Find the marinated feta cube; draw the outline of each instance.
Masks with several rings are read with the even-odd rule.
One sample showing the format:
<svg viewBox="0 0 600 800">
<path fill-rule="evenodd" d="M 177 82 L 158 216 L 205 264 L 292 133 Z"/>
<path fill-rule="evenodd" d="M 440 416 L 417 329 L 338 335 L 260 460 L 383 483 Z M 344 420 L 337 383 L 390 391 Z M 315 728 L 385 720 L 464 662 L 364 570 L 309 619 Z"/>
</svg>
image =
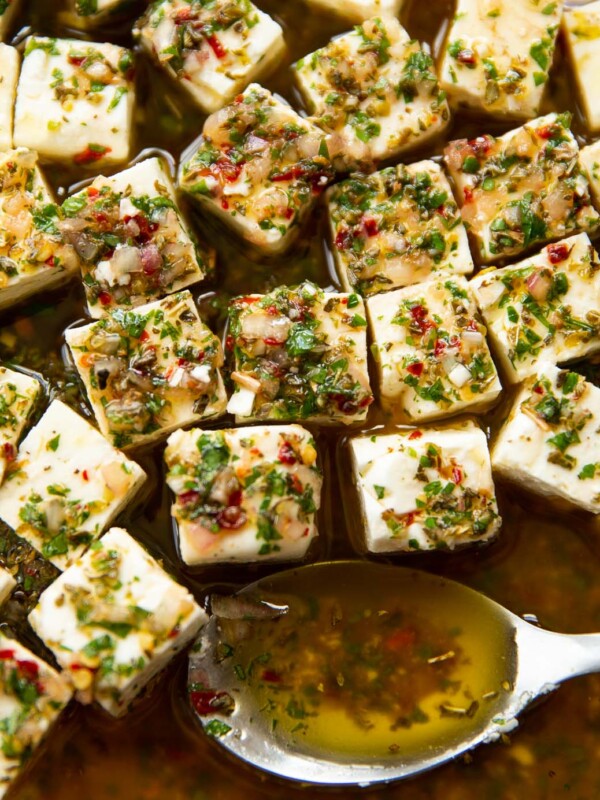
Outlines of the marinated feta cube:
<svg viewBox="0 0 600 800">
<path fill-rule="evenodd" d="M 20 62 L 19 52 L 13 47 L 0 43 L 0 151 L 9 150 L 13 145 L 13 125 L 14 109 Z"/>
<path fill-rule="evenodd" d="M 486 437 L 482 430 L 471 422 L 464 422 L 445 429 L 413 429 L 390 434 L 362 435 L 349 440 L 354 476 L 362 512 L 362 539 L 360 547 L 374 553 L 446 549 L 491 539 L 497 534 L 501 524 L 497 506 Z"/>
<path fill-rule="evenodd" d="M 364 420 L 373 397 L 369 382 L 367 359 L 366 321 L 363 300 L 357 295 L 325 292 L 308 281 L 295 288 L 280 287 L 265 295 L 256 294 L 236 298 L 229 307 L 229 336 L 226 345 L 234 351 L 235 369 L 232 376 L 236 389 L 228 404 L 228 411 L 236 415 L 238 423 L 247 420 L 308 420 L 323 423 L 351 423 Z"/>
<path fill-rule="evenodd" d="M 379 374 L 382 406 L 392 413 L 397 421 L 411 423 L 451 416 L 459 412 L 479 410 L 490 406 L 501 392 L 501 385 L 486 342 L 486 329 L 480 320 L 474 298 L 465 278 L 441 278 L 372 297 L 366 301 L 373 342 L 372 348 Z"/>
<path fill-rule="evenodd" d="M 17 92 L 14 135 L 15 144 L 36 150 L 44 160 L 70 161 L 79 166 L 123 163 L 129 159 L 134 101 L 134 86 L 132 78 L 133 55 L 130 51 L 112 44 L 91 43 L 77 40 L 40 37 L 29 37 L 27 41 Z"/>
<path fill-rule="evenodd" d="M 215 0 L 209 4 L 194 0 L 159 0 L 150 6 L 134 32 L 144 48 L 172 78 L 176 79 L 181 87 L 186 90 L 205 113 L 212 113 L 229 103 L 252 82 L 264 76 L 280 62 L 285 52 L 282 28 L 249 0 Z"/>
<path fill-rule="evenodd" d="M 592 198 L 594 205 L 596 209 L 600 208 L 600 140 L 599 140 L 581 149 L 579 159 L 582 167 L 589 181 Z"/>
<path fill-rule="evenodd" d="M 22 0 L 5 0 L 0 5 L 0 41 L 5 41 L 13 22 L 14 18 L 18 12 L 22 4 Z"/>
<path fill-rule="evenodd" d="M 318 12 L 328 13 L 353 23 L 359 23 L 368 18 L 379 14 L 393 16 L 399 14 L 404 0 L 307 0 L 308 7 Z"/>
<path fill-rule="evenodd" d="M 0 517 L 23 538 L 60 569 L 64 569 L 93 543 L 136 493 L 146 477 L 142 469 L 109 444 L 95 428 L 59 400 L 54 400 L 40 421 L 29 433 L 20 446 L 15 460 L 9 464 L 4 484 L 0 488 Z"/>
<path fill-rule="evenodd" d="M 171 512 L 177 526 L 181 558 L 189 565 L 224 562 L 289 561 L 303 558 L 317 533 L 315 516 L 320 504 L 322 474 L 317 462 L 317 451 L 310 433 L 298 425 L 248 427 L 212 431 L 192 430 L 186 432 L 179 430 L 171 435 L 165 454 L 167 482 L 176 496 Z"/>
<path fill-rule="evenodd" d="M 515 265 L 496 270 L 482 272 L 470 282 L 490 335 L 494 350 L 509 381 L 515 384 L 535 372 L 541 359 L 560 364 L 600 351 L 600 261 L 586 234 L 580 234 L 546 247 L 538 254 Z"/>
<path fill-rule="evenodd" d="M 9 571 L 2 567 L 0 567 L 0 606 L 4 604 L 18 583 L 16 581 Z M 0 779 L 0 794 L 1 792 L 1 777 Z"/>
<path fill-rule="evenodd" d="M 72 25 L 77 28 L 88 29 L 100 24 L 107 24 L 125 7 L 129 4 L 129 0 L 68 0 L 67 8 L 67 12 L 62 19 L 67 23 Z"/>
<path fill-rule="evenodd" d="M 374 160 L 388 159 L 422 144 L 442 131 L 449 119 L 449 112 L 444 93 L 440 90 L 433 60 L 424 46 L 412 39 L 395 18 L 371 18 L 358 26 L 351 32 L 334 39 L 324 47 L 303 58 L 294 65 L 298 85 L 316 122 L 332 136 L 329 145 L 332 158 L 341 160 L 342 166 L 368 165 Z"/>
<path fill-rule="evenodd" d="M 15 371 L 0 365 L 0 486 L 2 483 L 7 466 L 15 459 L 19 440 L 29 420 L 41 393 L 41 385 L 36 379 L 24 373 Z"/>
<path fill-rule="evenodd" d="M 544 0 L 459 0 L 448 32 L 440 69 L 440 82 L 454 106 L 464 106 L 504 117 L 530 119 L 538 114 L 552 62 L 557 34 L 563 6 L 562 0 L 551 2 Z"/>
<path fill-rule="evenodd" d="M 0 633 L 0 798 L 4 796 L 31 756 L 71 698 L 72 690 L 68 682 L 64 677 L 18 642 Z"/>
<path fill-rule="evenodd" d="M 37 164 L 37 154 L 22 148 L 0 153 L 0 310 L 10 307 L 36 293 L 49 290 L 64 283 L 77 272 L 77 259 L 74 249 L 64 241 L 57 226 L 58 210 L 51 192 Z"/>
<path fill-rule="evenodd" d="M 580 9 L 567 7 L 563 16 L 563 30 L 574 73 L 578 86 L 584 114 L 588 128 L 593 131 L 600 131 L 600 101 L 596 87 L 597 82 L 600 71 L 600 1 L 588 2 Z"/>
<path fill-rule="evenodd" d="M 570 113 L 549 115 L 532 121 L 498 138 L 488 135 L 472 140 L 461 139 L 451 142 L 445 150 L 445 161 L 458 189 L 463 219 L 474 239 L 482 261 L 490 262 L 506 257 L 520 254 L 532 247 L 576 232 L 597 230 L 600 218 L 591 205 L 588 181 L 579 163 L 579 147 L 570 129 Z"/>
<path fill-rule="evenodd" d="M 236 101 L 207 119 L 202 136 L 189 157 L 183 159 L 180 169 L 179 186 L 185 193 L 217 215 L 256 248 L 266 254 L 278 254 L 291 244 L 299 230 L 299 226 L 331 179 L 332 173 L 325 136 L 315 125 L 299 116 L 292 108 L 256 84 L 252 84 Z"/>
<path fill-rule="evenodd" d="M 29 615 L 31 625 L 70 677 L 77 691 L 77 698 L 83 703 L 96 701 L 112 715 L 120 716 L 148 682 L 166 666 L 172 658 L 190 642 L 207 617 L 188 590 L 175 582 L 151 556 L 123 529 L 113 528 L 43 592 L 37 605 Z"/>
<path fill-rule="evenodd" d="M 149 158 L 124 171 L 108 177 L 100 176 L 90 185 L 63 202 L 61 229 L 67 240 L 73 242 L 79 257 L 90 315 L 97 319 L 116 307 L 133 307 L 181 289 L 204 278 L 214 265 L 214 253 L 199 247 L 178 207 L 174 188 L 165 163 L 160 158 Z"/>
<path fill-rule="evenodd" d="M 439 166 L 431 161 L 422 161 L 415 164 L 392 167 L 368 176 L 356 176 L 335 185 L 328 192 L 329 219 L 337 270 L 344 288 L 366 296 L 424 281 L 439 272 L 466 274 L 473 271 L 473 263 L 464 226 L 449 184 Z"/>
<path fill-rule="evenodd" d="M 67 329 L 66 338 L 101 431 L 116 447 L 128 447 L 147 443 L 163 437 L 176 428 L 205 420 L 225 412 L 227 399 L 220 369 L 223 363 L 223 355 L 220 341 L 201 320 L 190 293 L 186 291 L 126 312 L 116 309 L 105 319 L 82 327 Z"/>
<path fill-rule="evenodd" d="M 541 362 L 536 373 L 527 378 L 514 402 L 512 409 L 492 448 L 493 469 L 505 478 L 544 496 L 561 498 L 596 514 L 600 513 L 600 464 L 598 460 L 598 428 L 600 424 L 600 390 L 588 382 L 579 374 L 558 368 L 550 363 Z"/>
</svg>

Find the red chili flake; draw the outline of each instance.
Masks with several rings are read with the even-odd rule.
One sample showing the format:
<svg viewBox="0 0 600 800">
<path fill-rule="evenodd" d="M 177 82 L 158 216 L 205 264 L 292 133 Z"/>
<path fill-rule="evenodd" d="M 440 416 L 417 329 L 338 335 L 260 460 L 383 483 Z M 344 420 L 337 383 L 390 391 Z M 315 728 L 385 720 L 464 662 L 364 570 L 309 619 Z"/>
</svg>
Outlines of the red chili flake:
<svg viewBox="0 0 600 800">
<path fill-rule="evenodd" d="M 147 330 L 144 329 L 141 333 L 139 337 L 139 341 L 143 342 L 149 339 L 150 335 Z"/>
<path fill-rule="evenodd" d="M 16 450 L 13 444 L 7 442 L 2 445 L 2 452 L 4 459 L 8 462 L 12 462 L 16 457 Z"/>
<path fill-rule="evenodd" d="M 268 346 L 273 346 L 275 347 L 281 345 L 280 341 L 272 337 L 268 337 L 264 339 L 263 338 L 264 343 Z"/>
<path fill-rule="evenodd" d="M 90 667 L 77 663 L 73 663 L 69 665 L 69 670 L 76 672 L 85 670 L 87 671 L 94 672 L 99 668 Z"/>
<path fill-rule="evenodd" d="M 418 430 L 414 430 L 409 436 L 409 440 L 414 440 L 422 437 L 423 435 L 422 431 Z"/>
<path fill-rule="evenodd" d="M 98 298 L 100 302 L 103 306 L 107 306 L 108 305 L 112 302 L 112 298 L 110 294 L 110 293 L 103 291 L 99 293 Z"/>
<path fill-rule="evenodd" d="M 443 339 L 436 339 L 434 347 L 434 355 L 439 358 L 445 351 L 447 344 Z"/>
<path fill-rule="evenodd" d="M 271 683 L 282 683 L 282 677 L 275 671 L 271 669 L 267 669 L 262 672 L 261 677 L 262 680 Z"/>
<path fill-rule="evenodd" d="M 548 125 L 540 128 L 536 131 L 538 136 L 543 139 L 547 140 L 551 138 L 555 133 L 556 129 L 554 125 Z"/>
<path fill-rule="evenodd" d="M 364 225 L 366 233 L 370 237 L 376 236 L 379 230 L 378 227 L 378 223 L 376 219 L 368 218 L 363 220 Z"/>
<path fill-rule="evenodd" d="M 29 660 L 20 660 L 16 663 L 21 674 L 29 681 L 34 681 L 38 678 L 39 674 L 39 666 L 36 662 Z"/>
<path fill-rule="evenodd" d="M 83 151 L 75 155 L 73 159 L 74 163 L 78 165 L 86 165 L 101 160 L 106 155 L 111 152 L 111 148 L 100 145 L 90 145 Z"/>
<path fill-rule="evenodd" d="M 293 217 L 295 212 L 294 209 L 288 206 L 288 207 L 285 212 L 285 218 L 289 220 Z"/>
<path fill-rule="evenodd" d="M 237 302 L 248 304 L 252 304 L 257 302 L 260 298 L 261 297 L 255 296 L 243 296 L 238 298 L 237 297 Z M 268 308 L 266 313 L 271 313 Z"/>
<path fill-rule="evenodd" d="M 468 187 L 465 187 L 463 191 L 464 199 L 464 203 L 467 204 L 473 201 L 473 195 L 474 194 L 472 189 Z"/>
<path fill-rule="evenodd" d="M 53 267 L 56 265 L 56 261 L 54 256 L 52 254 L 45 262 L 45 264 L 48 266 Z"/>
<path fill-rule="evenodd" d="M 217 692 L 213 690 L 199 690 L 190 693 L 190 699 L 194 708 L 198 714 L 202 716 L 212 714 L 221 709 L 230 705 L 231 699 L 229 695 L 225 692 Z"/>
<path fill-rule="evenodd" d="M 351 232 L 347 229 L 343 229 L 338 232 L 335 239 L 335 245 L 337 249 L 342 250 L 346 250 L 350 248 L 354 237 Z"/>
<path fill-rule="evenodd" d="M 192 490 L 183 493 L 178 496 L 178 500 L 181 505 L 188 505 L 193 503 L 197 501 L 200 497 L 199 492 Z"/>
<path fill-rule="evenodd" d="M 407 365 L 406 369 L 410 374 L 418 377 L 422 375 L 424 368 L 423 362 L 415 362 Z"/>
<path fill-rule="evenodd" d="M 225 347 L 228 351 L 232 351 L 234 348 L 235 341 L 233 336 L 231 335 L 227 335 L 225 343 Z"/>
<path fill-rule="evenodd" d="M 410 312 L 411 316 L 416 320 L 420 320 L 425 318 L 427 314 L 426 310 L 422 305 L 418 305 L 418 304 L 411 307 Z"/>
<path fill-rule="evenodd" d="M 359 408 L 364 408 L 370 405 L 374 402 L 374 398 L 372 395 L 368 395 L 363 398 L 359 403 Z"/>
<path fill-rule="evenodd" d="M 452 480 L 456 485 L 460 485 L 463 480 L 463 475 L 462 470 L 458 467 L 453 467 L 452 472 Z"/>
<path fill-rule="evenodd" d="M 183 367 L 184 367 L 188 366 L 189 362 L 187 359 L 183 358 L 179 358 L 177 362 L 178 366 Z"/>
<path fill-rule="evenodd" d="M 479 328 L 477 323 L 476 320 L 472 319 L 466 324 L 465 329 L 471 331 L 475 332 L 479 332 Z"/>
<path fill-rule="evenodd" d="M 89 481 L 89 475 L 88 471 L 84 469 L 82 472 L 82 476 L 85 481 Z"/>
<path fill-rule="evenodd" d="M 13 659 L 15 655 L 15 651 L 10 649 L 4 649 L 0 650 L 0 660 L 8 660 Z"/>
<path fill-rule="evenodd" d="M 96 198 L 100 193 L 100 192 L 96 187 L 92 186 L 91 186 L 87 188 L 87 193 L 90 198 Z"/>
<path fill-rule="evenodd" d="M 476 63 L 476 56 L 473 50 L 466 48 L 459 51 L 457 55 L 457 61 L 470 66 L 474 66 Z"/>
<path fill-rule="evenodd" d="M 235 99 L 234 102 L 238 104 L 242 103 L 244 99 L 244 98 L 243 94 L 239 94 Z"/>
<path fill-rule="evenodd" d="M 544 390 L 542 386 L 538 384 L 534 386 L 533 391 L 538 394 L 544 394 Z"/>
<path fill-rule="evenodd" d="M 241 489 L 237 489 L 230 494 L 228 500 L 228 506 L 241 506 L 243 497 L 243 493 Z"/>
<path fill-rule="evenodd" d="M 352 414 L 356 412 L 357 408 L 356 402 L 352 399 L 341 394 L 336 394 L 331 396 L 335 402 L 339 410 L 343 413 L 348 414 Z"/>
<path fill-rule="evenodd" d="M 303 485 L 302 483 L 296 474 L 292 474 L 291 477 L 292 490 L 298 494 L 302 494 L 303 490 Z"/>
<path fill-rule="evenodd" d="M 414 629 L 410 628 L 403 628 L 405 629 L 400 629 L 391 634 L 384 642 L 386 649 L 396 652 L 412 646 L 415 644 L 416 638 L 416 633 Z"/>
<path fill-rule="evenodd" d="M 192 8 L 188 7 L 189 8 L 184 8 L 178 11 L 174 18 L 174 21 L 177 25 L 182 23 L 196 18 Z"/>
<path fill-rule="evenodd" d="M 286 441 L 280 446 L 278 453 L 278 459 L 282 464 L 291 465 L 296 464 L 298 459 L 290 443 Z"/>
<path fill-rule="evenodd" d="M 276 316 L 280 313 L 276 306 L 272 305 L 270 306 L 269 306 L 265 309 L 267 313 L 268 314 L 272 316 Z"/>
<path fill-rule="evenodd" d="M 108 216 L 103 212 L 98 211 L 94 211 L 93 210 L 92 215 L 93 216 L 95 221 L 100 224 L 104 224 L 108 222 Z"/>
<path fill-rule="evenodd" d="M 227 51 L 224 47 L 220 41 L 214 34 L 206 38 L 209 45 L 218 59 L 221 59 L 225 57 L 227 53 Z"/>
<path fill-rule="evenodd" d="M 79 67 L 82 65 L 85 60 L 86 56 L 79 56 L 69 55 L 68 58 L 68 62 L 72 65 Z"/>
<path fill-rule="evenodd" d="M 217 515 L 216 520 L 220 527 L 233 530 L 241 527 L 245 524 L 247 517 L 246 513 L 241 508 L 239 505 L 231 505 L 221 510 Z"/>
<path fill-rule="evenodd" d="M 244 166 L 244 162 L 233 163 L 230 159 L 223 155 L 212 167 L 212 170 L 219 176 L 229 183 L 233 183 L 238 180 Z"/>
<path fill-rule="evenodd" d="M 228 210 L 229 208 L 229 203 L 227 199 L 226 198 L 222 198 L 221 203 L 221 205 L 224 210 Z"/>
<path fill-rule="evenodd" d="M 567 245 L 563 243 L 549 245 L 547 249 L 549 260 L 553 265 L 565 260 L 569 254 L 569 249 Z"/>
<path fill-rule="evenodd" d="M 181 631 L 180 625 L 176 625 L 170 632 L 168 636 L 169 639 L 174 639 L 178 637 Z"/>
<path fill-rule="evenodd" d="M 468 145 L 472 150 L 474 155 L 479 156 L 487 154 L 491 148 L 494 142 L 494 138 L 489 135 L 484 135 L 468 141 Z"/>
<path fill-rule="evenodd" d="M 148 218 L 140 214 L 133 217 L 125 217 L 124 222 L 126 223 L 131 220 L 135 222 L 139 229 L 139 233 L 135 238 L 139 244 L 145 244 L 151 239 L 153 234 L 159 229 L 159 224 L 155 222 L 151 222 Z"/>
</svg>

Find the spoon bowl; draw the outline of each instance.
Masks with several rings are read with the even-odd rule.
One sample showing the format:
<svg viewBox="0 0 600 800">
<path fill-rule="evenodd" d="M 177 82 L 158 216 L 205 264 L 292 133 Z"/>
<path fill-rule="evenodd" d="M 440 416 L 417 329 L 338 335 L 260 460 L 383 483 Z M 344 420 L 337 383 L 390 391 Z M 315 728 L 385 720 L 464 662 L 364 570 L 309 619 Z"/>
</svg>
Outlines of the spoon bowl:
<svg viewBox="0 0 600 800">
<path fill-rule="evenodd" d="M 190 702 L 206 732 L 233 754 L 256 767 L 284 778 L 319 785 L 369 785 L 401 779 L 429 770 L 517 728 L 518 715 L 535 700 L 571 677 L 600 669 L 600 635 L 565 635 L 539 629 L 481 594 L 458 583 L 428 573 L 402 567 L 350 561 L 304 566 L 262 579 L 230 597 L 211 597 L 211 616 L 191 652 L 188 683 Z"/>
</svg>

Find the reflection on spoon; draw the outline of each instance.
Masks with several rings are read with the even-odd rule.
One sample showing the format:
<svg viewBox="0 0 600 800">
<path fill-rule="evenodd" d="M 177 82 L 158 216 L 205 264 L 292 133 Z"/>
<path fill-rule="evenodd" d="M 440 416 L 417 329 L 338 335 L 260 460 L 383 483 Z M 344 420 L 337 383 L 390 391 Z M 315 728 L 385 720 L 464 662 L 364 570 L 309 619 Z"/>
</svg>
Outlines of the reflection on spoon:
<svg viewBox="0 0 600 800">
<path fill-rule="evenodd" d="M 535 699 L 568 678 L 600 669 L 600 635 L 568 636 L 538 629 L 480 594 L 457 583 L 424 572 L 363 562 L 332 562 L 285 571 L 254 583 L 231 598 L 215 597 L 210 620 L 201 633 L 190 657 L 188 688 L 191 703 L 206 732 L 235 755 L 260 768 L 283 777 L 316 784 L 368 784 L 399 779 L 435 767 L 480 744 L 494 740 L 517 727 L 516 716 Z"/>
</svg>

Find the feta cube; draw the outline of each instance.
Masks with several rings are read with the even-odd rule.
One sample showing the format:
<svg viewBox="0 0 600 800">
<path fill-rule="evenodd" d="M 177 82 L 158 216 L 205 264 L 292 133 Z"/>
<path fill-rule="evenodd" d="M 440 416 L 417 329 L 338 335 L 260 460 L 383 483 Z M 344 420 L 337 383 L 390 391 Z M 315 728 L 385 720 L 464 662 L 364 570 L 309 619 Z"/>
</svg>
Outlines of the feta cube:
<svg viewBox="0 0 600 800">
<path fill-rule="evenodd" d="M 0 567 L 0 606 L 4 604 L 16 586 L 17 582 L 9 571 L 2 567 Z M 1 777 L 0 779 L 0 788 L 1 786 Z"/>
<path fill-rule="evenodd" d="M 36 293 L 49 290 L 63 284 L 77 272 L 77 259 L 74 249 L 63 240 L 57 227 L 58 210 L 51 192 L 37 164 L 37 154 L 22 148 L 0 153 L 0 310 L 10 307 Z"/>
<path fill-rule="evenodd" d="M 487 541 L 496 535 L 501 525 L 496 499 L 486 437 L 482 430 L 469 420 L 447 428 L 405 430 L 390 434 L 362 435 L 351 439 L 349 445 L 353 469 L 362 515 L 360 548 L 375 553 L 440 549 L 453 549 L 457 546 Z"/>
<path fill-rule="evenodd" d="M 343 288 L 366 296 L 424 281 L 439 272 L 467 274 L 473 271 L 473 263 L 464 226 L 449 184 L 439 166 L 433 161 L 422 161 L 415 164 L 392 167 L 368 176 L 353 177 L 335 185 L 328 191 L 328 205 L 334 257 Z"/>
<path fill-rule="evenodd" d="M 31 625 L 70 677 L 77 690 L 77 698 L 84 703 L 96 701 L 113 716 L 122 715 L 144 686 L 170 662 L 193 638 L 207 617 L 188 590 L 179 584 L 123 529 L 113 528 L 43 592 L 37 605 L 28 616 Z"/>
<path fill-rule="evenodd" d="M 28 434 L 19 448 L 15 461 L 9 464 L 5 481 L 0 490 L 0 517 L 23 538 L 60 569 L 64 569 L 93 543 L 136 493 L 146 477 L 142 469 L 109 444 L 95 428 L 59 400 L 54 400 L 40 421 Z"/>
<path fill-rule="evenodd" d="M 78 253 L 89 310 L 92 317 L 99 318 L 116 307 L 134 307 L 202 280 L 214 266 L 214 252 L 200 248 L 178 207 L 174 188 L 166 164 L 159 158 L 149 158 L 124 171 L 108 177 L 100 176 L 89 186 L 63 202 L 61 229 L 67 240 L 74 242 Z"/>
<path fill-rule="evenodd" d="M 151 5 L 138 24 L 134 33 L 144 48 L 157 63 L 188 92 L 205 113 L 211 114 L 229 103 L 252 82 L 260 79 L 280 63 L 285 53 L 285 45 L 282 27 L 248 0 L 217 0 L 211 3 L 199 3 L 187 0 L 160 0 Z"/>
<path fill-rule="evenodd" d="M 179 430 L 171 435 L 165 454 L 167 482 L 176 496 L 171 512 L 177 526 L 180 555 L 187 565 L 230 562 L 289 561 L 303 558 L 317 533 L 315 516 L 320 505 L 322 474 L 317 462 L 317 451 L 310 433 L 298 425 L 248 427 L 212 431 L 192 430 L 186 432 Z"/>
<path fill-rule="evenodd" d="M 398 16 L 404 0 L 306 0 L 309 9 L 330 14 L 353 23 L 359 23 L 368 18 L 377 15 Z"/>
<path fill-rule="evenodd" d="M 440 68 L 440 81 L 452 104 L 458 107 L 464 106 L 504 117 L 530 119 L 538 114 L 552 62 L 563 5 L 562 0 L 547 2 L 543 0 L 459 0 L 448 32 Z"/>
<path fill-rule="evenodd" d="M 252 84 L 236 101 L 207 119 L 202 137 L 182 160 L 179 176 L 179 186 L 185 193 L 218 216 L 244 238 L 246 242 L 266 254 L 279 254 L 292 243 L 299 230 L 299 226 L 331 179 L 332 173 L 325 136 L 315 125 L 300 116 L 288 105 L 257 84 Z"/>
<path fill-rule="evenodd" d="M 535 372 L 541 360 L 562 364 L 600 350 L 600 261 L 586 234 L 579 234 L 546 247 L 540 253 L 517 264 L 496 270 L 482 272 L 470 282 L 488 330 L 496 354 L 509 381 L 515 384 Z"/>
<path fill-rule="evenodd" d="M 27 39 L 23 63 L 17 91 L 14 134 L 15 144 L 36 150 L 43 159 L 64 162 L 70 159 L 76 166 L 118 164 L 129 160 L 134 100 L 134 86 L 131 73 L 133 58 L 131 51 L 115 45 L 34 36 Z"/>
<path fill-rule="evenodd" d="M 236 388 L 227 410 L 236 414 L 237 423 L 250 420 L 278 420 L 349 424 L 366 419 L 368 408 L 373 399 L 368 376 L 366 325 L 364 305 L 360 296 L 323 291 L 310 282 L 305 282 L 296 288 L 280 287 L 265 295 L 255 294 L 234 299 L 229 308 L 230 322 L 228 344 L 235 352 L 235 371 L 231 374 Z"/>
<path fill-rule="evenodd" d="M 15 17 L 18 13 L 22 5 L 22 0 L 8 0 L 8 2 L 3 2 L 0 6 L 0 41 L 4 41 L 6 40 Z"/>
<path fill-rule="evenodd" d="M 579 163 L 579 146 L 570 129 L 570 114 L 553 114 L 529 122 L 498 138 L 488 135 L 472 140 L 461 139 L 452 142 L 445 148 L 445 161 L 458 189 L 463 219 L 477 246 L 482 261 L 488 262 L 523 253 L 534 246 L 581 231 L 595 231 L 598 227 L 600 218 L 591 205 L 588 181 Z"/>
<path fill-rule="evenodd" d="M 547 362 L 541 362 L 536 373 L 527 378 L 514 402 L 509 416 L 497 437 L 492 450 L 493 469 L 505 478 L 544 496 L 561 498 L 592 513 L 600 514 L 600 464 L 598 460 L 597 432 L 600 424 L 600 390 L 576 373 L 562 370 Z"/>
<path fill-rule="evenodd" d="M 450 416 L 463 411 L 474 411 L 489 407 L 499 395 L 501 386 L 486 340 L 486 330 L 478 315 L 475 299 L 465 278 L 458 276 L 437 279 L 367 299 L 367 309 L 373 342 L 372 348 L 379 374 L 382 406 L 392 413 L 397 421 L 413 423 Z"/>
<path fill-rule="evenodd" d="M 564 35 L 574 74 L 578 85 L 579 93 L 587 126 L 592 131 L 600 131 L 600 102 L 596 86 L 600 69 L 600 0 L 593 2 L 588 2 L 580 9 L 566 7 L 562 20 Z"/>
<path fill-rule="evenodd" d="M 13 126 L 14 108 L 20 63 L 20 57 L 17 49 L 8 45 L 0 43 L 0 151 L 9 150 L 13 145 Z"/>
<path fill-rule="evenodd" d="M 17 445 L 41 394 L 41 385 L 36 379 L 24 373 L 16 371 L 0 365 L 0 485 L 2 484 L 7 465 L 14 460 L 17 452 Z"/>
<path fill-rule="evenodd" d="M 589 181 L 592 198 L 594 205 L 596 209 L 600 208 L 600 140 L 582 148 L 580 152 L 579 160 L 583 170 Z"/>
<path fill-rule="evenodd" d="M 122 10 L 129 4 L 128 0 L 68 0 L 66 13 L 61 18 L 64 23 L 72 25 L 77 28 L 86 29 L 103 24 L 109 24 L 117 15 Z"/>
<path fill-rule="evenodd" d="M 18 642 L 0 633 L 0 726 L 2 747 L 0 753 L 0 798 L 4 797 L 7 791 L 71 698 L 73 691 L 64 677 Z"/>
<path fill-rule="evenodd" d="M 329 144 L 331 156 L 341 162 L 342 167 L 367 166 L 373 161 L 391 158 L 422 144 L 441 132 L 449 120 L 449 111 L 445 96 L 440 90 L 433 60 L 424 46 L 411 39 L 399 22 L 391 17 L 380 19 L 376 17 L 360 24 L 351 32 L 334 39 L 324 47 L 304 57 L 294 65 L 297 82 L 314 119 L 327 132 L 333 135 Z"/>
<path fill-rule="evenodd" d="M 101 432 L 117 447 L 136 446 L 160 439 L 176 428 L 205 420 L 225 412 L 227 399 L 220 369 L 223 363 L 223 353 L 220 341 L 201 320 L 190 293 L 185 291 L 124 313 L 119 310 L 113 311 L 106 319 L 78 328 L 70 328 L 65 335 L 77 369 L 82 379 Z"/>
</svg>

